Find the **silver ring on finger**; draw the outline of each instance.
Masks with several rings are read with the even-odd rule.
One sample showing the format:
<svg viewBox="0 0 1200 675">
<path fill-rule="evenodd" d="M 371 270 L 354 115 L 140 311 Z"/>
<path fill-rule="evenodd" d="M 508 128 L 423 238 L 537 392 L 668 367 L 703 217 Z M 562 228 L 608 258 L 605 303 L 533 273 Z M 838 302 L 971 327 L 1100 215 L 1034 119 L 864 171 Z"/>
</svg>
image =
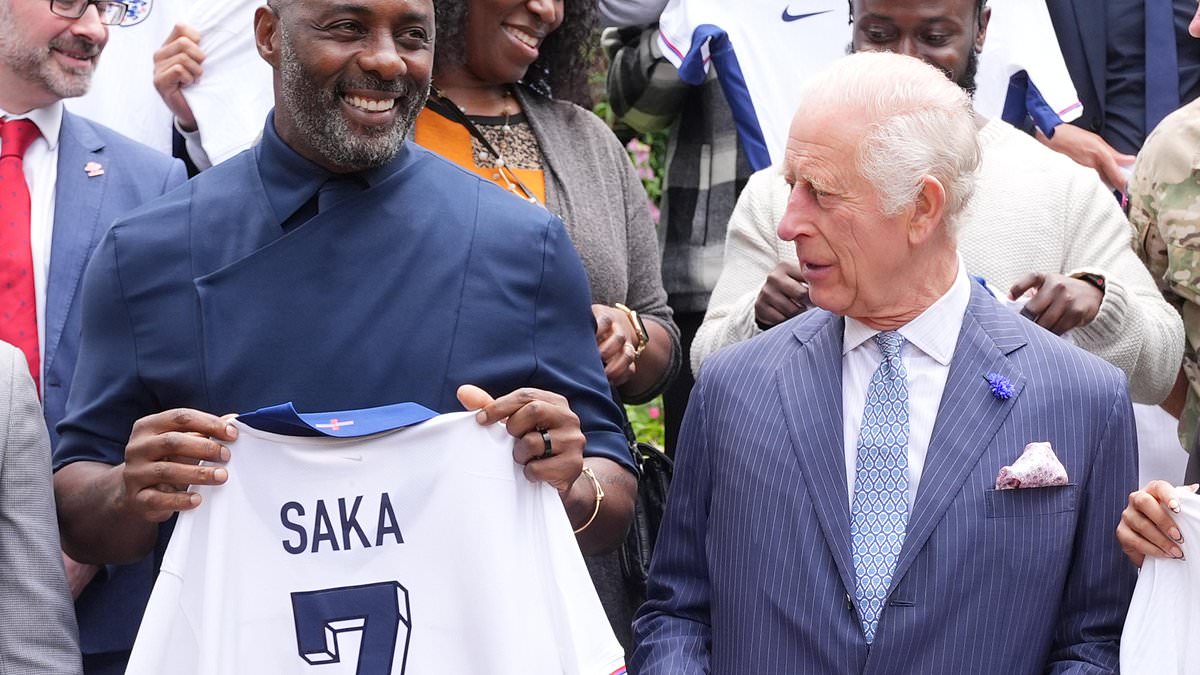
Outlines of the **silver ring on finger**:
<svg viewBox="0 0 1200 675">
<path fill-rule="evenodd" d="M 538 431 L 540 433 L 543 443 L 543 452 L 537 459 L 541 460 L 548 459 L 553 456 L 553 451 L 551 438 L 548 430 L 539 428 Z"/>
</svg>

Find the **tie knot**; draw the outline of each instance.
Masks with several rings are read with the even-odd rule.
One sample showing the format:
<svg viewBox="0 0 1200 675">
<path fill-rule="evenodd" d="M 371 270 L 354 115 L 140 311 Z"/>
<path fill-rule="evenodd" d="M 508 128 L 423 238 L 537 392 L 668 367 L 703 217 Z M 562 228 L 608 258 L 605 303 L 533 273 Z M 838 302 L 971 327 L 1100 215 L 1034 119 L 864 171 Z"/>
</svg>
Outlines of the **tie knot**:
<svg viewBox="0 0 1200 675">
<path fill-rule="evenodd" d="M 901 350 L 906 341 L 902 335 L 894 331 L 884 331 L 875 335 L 874 338 L 882 353 L 885 358 L 890 360 L 900 358 Z"/>
<path fill-rule="evenodd" d="M 11 119 L 7 120 L 0 120 L 0 157 L 13 157 L 22 158 L 30 145 L 39 137 L 40 133 L 35 123 L 28 119 Z"/>
</svg>

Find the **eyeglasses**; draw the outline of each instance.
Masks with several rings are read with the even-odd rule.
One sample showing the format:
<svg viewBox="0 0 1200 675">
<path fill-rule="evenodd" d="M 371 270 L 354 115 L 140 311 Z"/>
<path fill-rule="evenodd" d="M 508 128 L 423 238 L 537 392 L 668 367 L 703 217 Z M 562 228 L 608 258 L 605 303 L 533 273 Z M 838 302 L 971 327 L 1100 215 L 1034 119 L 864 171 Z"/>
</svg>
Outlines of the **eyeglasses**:
<svg viewBox="0 0 1200 675">
<path fill-rule="evenodd" d="M 49 0 L 51 12 L 56 15 L 71 19 L 77 19 L 83 16 L 89 5 L 95 5 L 98 11 L 100 22 L 106 25 L 119 25 L 124 19 L 129 6 L 124 2 L 113 0 Z"/>
</svg>

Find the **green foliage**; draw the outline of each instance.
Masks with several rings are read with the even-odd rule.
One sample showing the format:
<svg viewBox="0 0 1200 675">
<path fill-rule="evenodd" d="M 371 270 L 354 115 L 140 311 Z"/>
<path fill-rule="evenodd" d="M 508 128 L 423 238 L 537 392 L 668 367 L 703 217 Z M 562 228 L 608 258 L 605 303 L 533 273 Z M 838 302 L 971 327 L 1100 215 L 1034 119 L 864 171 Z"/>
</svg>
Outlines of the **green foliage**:
<svg viewBox="0 0 1200 675">
<path fill-rule="evenodd" d="M 662 400 L 660 396 L 645 404 L 639 405 L 627 405 L 626 410 L 638 440 L 644 442 L 650 443 L 660 448 L 665 447 L 665 433 L 662 414 Z"/>
</svg>

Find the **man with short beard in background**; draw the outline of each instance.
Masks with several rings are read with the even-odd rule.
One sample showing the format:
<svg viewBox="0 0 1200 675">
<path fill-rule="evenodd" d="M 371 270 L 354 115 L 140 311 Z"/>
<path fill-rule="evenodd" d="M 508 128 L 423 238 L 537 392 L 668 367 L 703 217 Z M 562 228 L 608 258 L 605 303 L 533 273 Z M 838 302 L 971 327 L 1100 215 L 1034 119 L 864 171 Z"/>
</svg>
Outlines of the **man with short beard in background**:
<svg viewBox="0 0 1200 675">
<path fill-rule="evenodd" d="M 66 111 L 61 101 L 87 93 L 96 64 L 107 42 L 109 25 L 120 24 L 132 10 L 124 3 L 89 0 L 0 0 L 0 153 L 4 158 L 0 173 L 0 225 L 13 225 L 0 232 L 0 339 L 20 347 L 42 400 L 42 410 L 52 446 L 58 443 L 55 426 L 63 416 L 77 361 L 81 328 L 80 287 L 85 264 L 104 231 L 117 218 L 185 181 L 183 165 L 100 125 Z M 121 673 L 137 628 L 137 615 L 149 595 L 152 560 L 146 559 L 134 566 L 98 568 L 66 561 L 67 576 L 76 604 L 85 673 Z"/>
<path fill-rule="evenodd" d="M 74 556 L 97 564 L 135 559 L 166 544 L 171 516 L 201 505 L 189 486 L 225 484 L 228 469 L 196 461 L 225 462 L 236 433 L 218 414 L 249 411 L 288 401 L 307 411 L 349 410 L 412 400 L 441 413 L 477 407 L 483 424 L 505 419 L 526 477 L 555 486 L 586 551 L 617 545 L 632 518 L 632 486 L 605 485 L 602 500 L 582 469 L 584 455 L 633 467 L 596 347 L 585 273 L 560 220 L 404 140 L 428 92 L 433 59 L 434 13 L 432 0 L 274 0 L 256 11 L 254 27 L 258 52 L 274 69 L 275 106 L 257 146 L 197 176 L 187 186 L 116 223 L 97 249 L 85 282 L 83 356 L 56 457 L 55 486 L 64 546 Z"/>
</svg>

